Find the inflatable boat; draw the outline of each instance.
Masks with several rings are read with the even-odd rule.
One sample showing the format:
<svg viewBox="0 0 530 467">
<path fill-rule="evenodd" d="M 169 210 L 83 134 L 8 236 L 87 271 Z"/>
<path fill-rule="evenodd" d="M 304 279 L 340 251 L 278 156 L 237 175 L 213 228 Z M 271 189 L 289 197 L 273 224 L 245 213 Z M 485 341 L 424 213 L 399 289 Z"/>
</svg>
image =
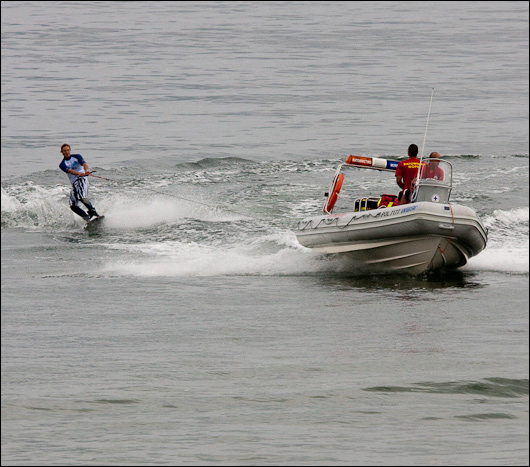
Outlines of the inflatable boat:
<svg viewBox="0 0 530 467">
<path fill-rule="evenodd" d="M 360 267 L 383 272 L 404 272 L 415 275 L 445 269 L 457 268 L 466 264 L 468 259 L 478 254 L 485 248 L 487 241 L 487 232 L 472 207 L 449 203 L 452 186 L 452 165 L 446 159 L 422 159 L 421 165 L 410 203 L 399 205 L 395 195 L 362 196 L 346 198 L 346 210 L 338 210 L 338 200 L 343 201 L 346 182 L 346 173 L 358 169 L 372 169 L 395 173 L 398 162 L 385 159 L 349 155 L 338 167 L 329 190 L 326 194 L 322 214 L 300 220 L 295 227 L 295 233 L 299 244 L 320 253 L 345 255 L 352 260 L 352 267 Z M 432 165 L 443 175 L 431 178 L 428 170 L 422 170 Z"/>
</svg>

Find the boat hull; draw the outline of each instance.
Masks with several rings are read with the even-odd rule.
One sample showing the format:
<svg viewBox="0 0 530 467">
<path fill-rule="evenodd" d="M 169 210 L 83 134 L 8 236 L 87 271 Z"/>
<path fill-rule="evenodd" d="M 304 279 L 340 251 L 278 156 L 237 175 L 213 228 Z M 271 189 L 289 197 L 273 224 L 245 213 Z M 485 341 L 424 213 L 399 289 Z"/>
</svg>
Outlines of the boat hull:
<svg viewBox="0 0 530 467">
<path fill-rule="evenodd" d="M 474 256 L 484 249 L 487 241 L 487 233 L 472 209 L 457 205 L 444 205 L 427 202 L 421 202 L 407 205 L 361 212 L 353 212 L 312 217 L 300 221 L 296 226 L 295 233 L 300 244 L 317 252 L 327 254 L 339 254 L 351 259 L 353 265 L 385 272 L 403 271 L 415 275 L 442 269 L 457 268 L 465 265 L 470 257 Z"/>
</svg>

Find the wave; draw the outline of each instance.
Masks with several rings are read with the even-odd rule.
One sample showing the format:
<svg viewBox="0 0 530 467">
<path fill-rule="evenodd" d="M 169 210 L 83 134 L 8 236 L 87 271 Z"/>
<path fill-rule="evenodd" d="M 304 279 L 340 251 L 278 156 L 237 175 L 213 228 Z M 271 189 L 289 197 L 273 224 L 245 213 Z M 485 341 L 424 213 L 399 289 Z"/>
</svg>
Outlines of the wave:
<svg viewBox="0 0 530 467">
<path fill-rule="evenodd" d="M 245 159 L 224 158 L 215 170 L 204 169 L 214 161 L 207 159 L 187 165 L 190 171 L 182 170 L 169 174 L 150 175 L 115 183 L 92 180 L 90 194 L 98 211 L 106 216 L 104 229 L 99 235 L 85 238 L 79 236 L 84 222 L 68 209 L 69 186 L 65 182 L 50 186 L 33 180 L 3 183 L 1 193 L 1 228 L 19 228 L 75 236 L 82 241 L 101 244 L 110 249 L 119 249 L 118 245 L 123 245 L 124 261 L 108 264 L 107 272 L 140 275 L 150 274 L 167 275 L 285 274 L 297 274 L 347 271 L 341 261 L 329 260 L 300 247 L 290 229 L 297 218 L 319 206 L 313 195 L 321 192 L 320 181 L 307 182 L 307 173 L 333 170 L 328 161 L 254 163 Z M 463 269 L 469 271 L 491 271 L 522 274 L 529 273 L 529 206 L 520 206 L 510 209 L 496 210 L 483 216 L 483 223 L 489 229 L 488 244 L 485 250 L 471 260 Z M 142 261 L 130 261 L 135 248 L 142 252 Z M 293 177 L 293 172 L 304 172 L 298 179 Z"/>
<path fill-rule="evenodd" d="M 91 188 L 91 197 L 98 211 L 106 215 L 106 225 L 113 229 L 129 229 L 150 227 L 160 224 L 170 224 L 184 218 L 192 218 L 205 221 L 230 221 L 245 217 L 245 215 L 226 210 L 220 210 L 214 200 L 206 197 L 201 202 L 197 196 L 188 195 L 189 199 L 173 194 L 150 189 L 147 197 L 139 187 L 115 192 L 111 190 L 97 191 Z M 22 186 L 13 186 L 8 189 L 1 188 L 1 228 L 19 228 L 51 230 L 59 226 L 67 229 L 78 228 L 83 221 L 70 211 L 68 202 L 69 186 L 45 187 L 29 183 Z"/>
<path fill-rule="evenodd" d="M 217 244 L 178 241 L 159 243 L 154 242 L 137 245 L 114 245 L 110 248 L 122 250 L 132 253 L 135 259 L 111 261 L 101 271 L 106 274 L 129 275 L 137 276 L 204 277 L 232 275 L 297 275 L 320 271 L 330 267 L 328 262 L 312 252 L 301 247 L 292 233 L 284 232 L 260 236 L 244 242 L 230 244 L 217 242 Z"/>
<path fill-rule="evenodd" d="M 1 224 L 2 228 L 11 228 L 20 227 L 29 229 L 47 227 L 51 227 L 60 223 L 69 223 L 64 209 L 58 201 L 61 198 L 67 200 L 69 191 L 65 188 L 61 187 L 47 188 L 29 182 L 25 185 L 11 187 L 9 192 L 2 187 L 1 192 Z M 65 201 L 65 206 L 68 207 L 68 201 Z"/>
<path fill-rule="evenodd" d="M 204 158 L 194 162 L 186 162 L 178 163 L 174 166 L 177 168 L 181 168 L 185 170 L 202 169 L 206 169 L 222 167 L 232 167 L 235 165 L 252 165 L 256 164 L 256 161 L 249 159 L 237 157 L 230 156 L 228 157 L 212 158 L 210 157 Z"/>
<path fill-rule="evenodd" d="M 380 386 L 364 388 L 365 391 L 373 392 L 392 393 L 401 393 L 406 392 L 436 394 L 447 394 L 451 395 L 470 394 L 484 397 L 507 398 L 514 398 L 527 397 L 529 393 L 529 379 L 513 379 L 498 377 L 492 377 L 476 381 L 424 382 L 420 382 L 412 384 L 408 386 Z"/>
<path fill-rule="evenodd" d="M 529 206 L 521 207 L 511 209 L 507 211 L 503 210 L 496 210 L 489 216 L 484 219 L 484 225 L 489 228 L 496 226 L 496 227 L 512 229 L 515 226 L 522 224 L 529 224 Z"/>
<path fill-rule="evenodd" d="M 320 255 L 300 246 L 291 230 L 255 234 L 251 231 L 237 231 L 237 238 L 228 243 L 225 236 L 216 241 L 204 243 L 193 239 L 189 241 L 146 242 L 141 244 L 113 246 L 131 253 L 141 253 L 144 258 L 110 263 L 104 268 L 105 273 L 141 276 L 177 276 L 262 275 L 299 275 L 324 273 L 350 274 L 349 265 L 339 258 Z M 490 242 L 485 250 L 471 260 L 462 270 L 473 271 L 484 270 L 520 274 L 528 274 L 529 247 L 528 242 L 528 208 L 517 208 L 509 211 L 497 211 L 485 220 L 490 230 Z"/>
<path fill-rule="evenodd" d="M 486 249 L 475 257 L 471 258 L 465 268 L 477 270 L 486 270 L 529 274 L 529 207 L 520 207 L 508 210 L 496 210 L 482 220 L 488 231 L 488 243 Z"/>
</svg>

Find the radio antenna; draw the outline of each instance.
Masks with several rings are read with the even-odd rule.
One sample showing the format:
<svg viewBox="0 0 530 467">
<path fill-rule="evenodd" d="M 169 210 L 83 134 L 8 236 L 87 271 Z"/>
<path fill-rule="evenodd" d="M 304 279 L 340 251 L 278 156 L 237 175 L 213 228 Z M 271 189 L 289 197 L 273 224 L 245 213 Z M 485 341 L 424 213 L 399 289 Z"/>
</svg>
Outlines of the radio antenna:
<svg viewBox="0 0 530 467">
<path fill-rule="evenodd" d="M 425 148 L 425 140 L 427 137 L 427 128 L 429 128 L 429 119 L 431 116 L 432 97 L 434 93 L 434 88 L 432 88 L 431 97 L 431 101 L 429 104 L 429 112 L 427 115 L 427 123 L 425 126 L 425 132 L 423 136 L 423 143 L 421 147 L 420 168 L 421 166 L 421 162 L 423 159 L 423 151 Z"/>
<path fill-rule="evenodd" d="M 434 91 L 434 86 L 432 89 L 429 107 L 426 125 L 424 136 L 421 153 L 420 162 L 418 169 L 417 179 L 418 178 L 419 180 L 420 171 L 422 164 L 423 157 L 427 131 L 428 129 L 429 122 L 430 116 L 433 97 Z"/>
</svg>

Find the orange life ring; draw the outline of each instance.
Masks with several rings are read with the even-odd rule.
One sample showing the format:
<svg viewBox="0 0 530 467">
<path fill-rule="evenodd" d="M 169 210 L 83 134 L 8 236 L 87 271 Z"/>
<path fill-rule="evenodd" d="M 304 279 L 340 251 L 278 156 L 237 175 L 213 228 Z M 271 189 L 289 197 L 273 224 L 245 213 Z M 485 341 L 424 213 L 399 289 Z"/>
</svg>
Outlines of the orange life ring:
<svg viewBox="0 0 530 467">
<path fill-rule="evenodd" d="M 343 184 L 344 176 L 341 172 L 336 178 L 330 195 L 329 194 L 328 200 L 324 208 L 324 213 L 330 213 L 332 210 L 338 198 L 338 194 L 339 194 Z"/>
</svg>

